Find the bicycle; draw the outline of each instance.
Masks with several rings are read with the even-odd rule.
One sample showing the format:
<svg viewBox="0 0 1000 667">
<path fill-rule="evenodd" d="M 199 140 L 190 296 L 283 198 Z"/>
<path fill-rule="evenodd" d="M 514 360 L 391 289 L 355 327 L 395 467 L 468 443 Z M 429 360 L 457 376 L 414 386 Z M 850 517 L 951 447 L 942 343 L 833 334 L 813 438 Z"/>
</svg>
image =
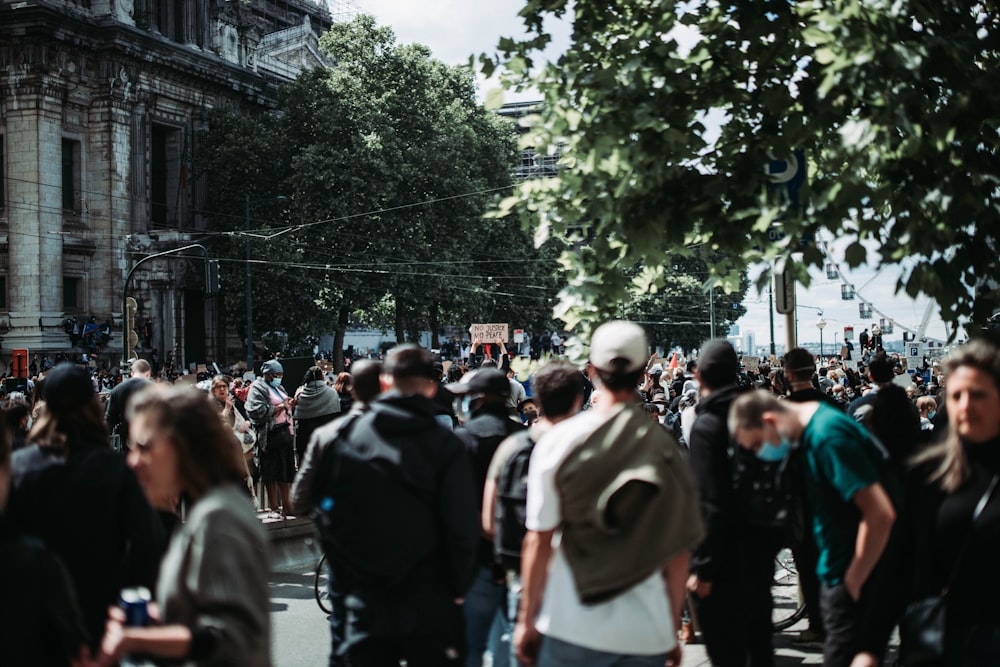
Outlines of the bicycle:
<svg viewBox="0 0 1000 667">
<path fill-rule="evenodd" d="M 329 569 L 327 565 L 327 556 L 323 554 L 317 564 L 314 580 L 314 593 L 316 601 L 321 610 L 328 615 L 333 613 L 332 604 L 330 599 L 329 580 Z"/>
<path fill-rule="evenodd" d="M 775 558 L 775 571 L 771 590 L 773 603 L 772 624 L 775 633 L 787 629 L 803 618 L 805 614 L 805 605 L 798 579 L 796 566 L 790 548 L 782 548 Z"/>
</svg>

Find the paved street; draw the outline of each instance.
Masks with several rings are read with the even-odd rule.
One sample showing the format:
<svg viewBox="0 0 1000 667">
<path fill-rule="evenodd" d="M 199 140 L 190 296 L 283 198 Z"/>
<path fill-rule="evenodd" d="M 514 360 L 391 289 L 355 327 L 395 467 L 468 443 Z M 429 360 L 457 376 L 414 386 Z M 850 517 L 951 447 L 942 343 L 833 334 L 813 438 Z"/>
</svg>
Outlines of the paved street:
<svg viewBox="0 0 1000 667">
<path fill-rule="evenodd" d="M 326 664 L 329 650 L 327 621 L 313 598 L 313 571 L 304 568 L 296 571 L 272 574 L 271 585 L 272 652 L 275 667 L 318 667 Z M 792 645 L 791 639 L 797 632 L 805 627 L 805 620 L 783 633 L 775 634 L 776 660 L 777 667 L 791 667 L 801 665 L 822 665 L 822 657 L 819 647 L 800 648 Z M 711 664 L 701 643 L 695 643 L 685 647 L 683 667 L 703 667 Z M 895 659 L 895 651 L 891 651 L 885 664 L 892 665 Z"/>
</svg>

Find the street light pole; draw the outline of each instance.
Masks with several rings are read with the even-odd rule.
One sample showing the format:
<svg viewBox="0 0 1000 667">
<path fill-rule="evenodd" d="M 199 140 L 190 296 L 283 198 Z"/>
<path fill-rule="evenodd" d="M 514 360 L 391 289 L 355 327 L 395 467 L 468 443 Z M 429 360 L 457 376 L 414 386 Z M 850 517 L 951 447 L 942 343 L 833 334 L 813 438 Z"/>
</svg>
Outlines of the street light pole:
<svg viewBox="0 0 1000 667">
<path fill-rule="evenodd" d="M 816 327 L 818 328 L 820 336 L 820 356 L 821 362 L 824 355 L 823 346 L 823 331 L 827 324 L 827 322 L 823 319 L 821 311 L 819 318 L 816 323 Z"/>
</svg>

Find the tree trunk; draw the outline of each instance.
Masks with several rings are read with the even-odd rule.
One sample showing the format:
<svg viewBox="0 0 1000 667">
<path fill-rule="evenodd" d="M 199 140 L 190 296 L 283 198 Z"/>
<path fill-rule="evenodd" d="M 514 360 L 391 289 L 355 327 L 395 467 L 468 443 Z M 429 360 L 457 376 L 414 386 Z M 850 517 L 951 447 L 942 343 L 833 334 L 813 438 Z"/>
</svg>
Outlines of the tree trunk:
<svg viewBox="0 0 1000 667">
<path fill-rule="evenodd" d="M 397 344 L 401 344 L 405 343 L 406 331 L 404 316 L 404 309 L 400 299 L 398 297 L 394 299 L 394 324 L 396 340 Z"/>
<path fill-rule="evenodd" d="M 349 306 L 344 302 L 339 310 L 334 339 L 334 360 L 334 368 L 337 373 L 343 372 L 345 368 L 344 357 L 344 340 L 350 312 Z"/>
<path fill-rule="evenodd" d="M 439 332 L 438 334 L 439 322 L 439 302 L 435 300 L 430 304 L 428 318 L 431 337 L 430 342 L 430 347 L 433 349 L 440 349 Z"/>
</svg>

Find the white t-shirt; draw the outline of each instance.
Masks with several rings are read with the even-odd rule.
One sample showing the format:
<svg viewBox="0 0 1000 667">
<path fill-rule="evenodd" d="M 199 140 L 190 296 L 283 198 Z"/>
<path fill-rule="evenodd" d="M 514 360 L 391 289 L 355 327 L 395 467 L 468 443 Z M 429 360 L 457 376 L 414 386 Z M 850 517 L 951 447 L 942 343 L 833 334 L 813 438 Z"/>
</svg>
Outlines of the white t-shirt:
<svg viewBox="0 0 1000 667">
<path fill-rule="evenodd" d="M 594 605 L 583 605 L 580 601 L 572 574 L 559 546 L 561 534 L 557 531 L 553 539 L 553 552 L 542 603 L 536 625 L 541 633 L 585 648 L 623 655 L 653 655 L 670 652 L 677 643 L 664 581 L 660 573 L 656 572 L 632 588 L 606 602 Z M 555 474 L 572 447 L 588 435 L 608 417 L 591 409 L 554 426 L 540 438 L 532 453 L 528 475 L 526 525 L 529 530 L 542 531 L 557 529 L 562 522 L 559 496 L 555 486 Z"/>
</svg>

